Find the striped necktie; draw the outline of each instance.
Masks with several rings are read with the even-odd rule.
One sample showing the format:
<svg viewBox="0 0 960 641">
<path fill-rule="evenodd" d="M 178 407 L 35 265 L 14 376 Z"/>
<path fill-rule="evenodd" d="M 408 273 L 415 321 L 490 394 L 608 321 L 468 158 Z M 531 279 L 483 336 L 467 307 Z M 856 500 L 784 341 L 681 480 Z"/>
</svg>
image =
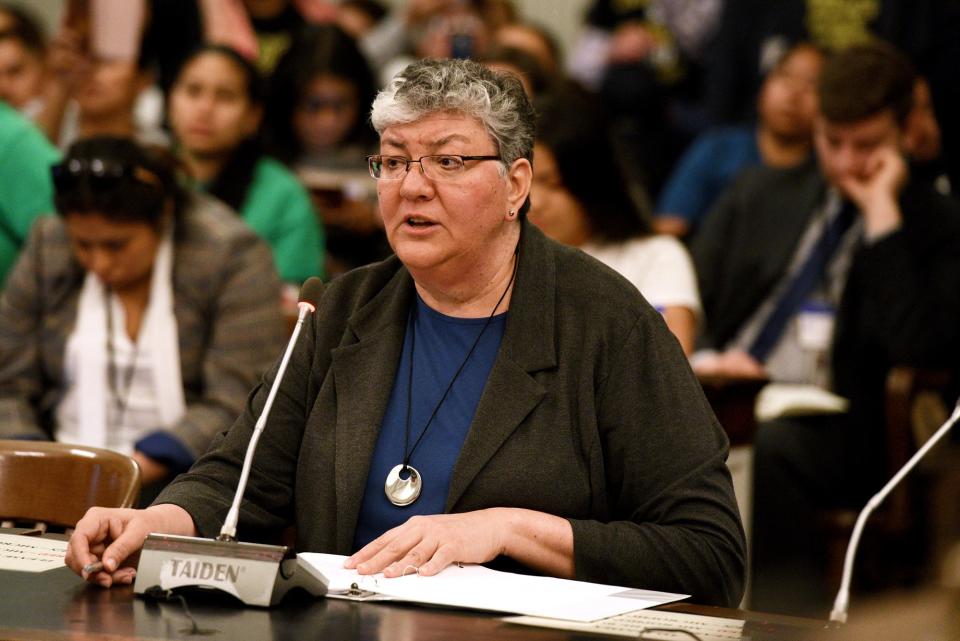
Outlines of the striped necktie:
<svg viewBox="0 0 960 641">
<path fill-rule="evenodd" d="M 759 362 L 763 363 L 781 337 L 788 323 L 802 304 L 812 293 L 820 282 L 832 257 L 840 245 L 844 235 L 851 225 L 856 215 L 856 207 L 845 201 L 840 210 L 833 219 L 825 222 L 821 233 L 811 249 L 806 259 L 797 271 L 777 302 L 748 351 Z"/>
</svg>

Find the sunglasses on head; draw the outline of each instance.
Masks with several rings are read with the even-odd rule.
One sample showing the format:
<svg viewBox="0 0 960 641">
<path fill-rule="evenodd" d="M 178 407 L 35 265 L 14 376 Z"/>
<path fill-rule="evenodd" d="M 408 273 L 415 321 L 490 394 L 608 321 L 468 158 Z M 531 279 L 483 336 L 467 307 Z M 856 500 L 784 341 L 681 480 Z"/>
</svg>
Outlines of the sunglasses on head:
<svg viewBox="0 0 960 641">
<path fill-rule="evenodd" d="M 51 175 L 55 189 L 59 191 L 67 191 L 77 187 L 80 182 L 84 182 L 94 189 L 110 189 L 119 185 L 123 182 L 132 180 L 162 190 L 162 181 L 154 172 L 139 166 L 108 159 L 95 158 L 89 159 L 72 158 L 64 162 L 51 166 Z"/>
</svg>

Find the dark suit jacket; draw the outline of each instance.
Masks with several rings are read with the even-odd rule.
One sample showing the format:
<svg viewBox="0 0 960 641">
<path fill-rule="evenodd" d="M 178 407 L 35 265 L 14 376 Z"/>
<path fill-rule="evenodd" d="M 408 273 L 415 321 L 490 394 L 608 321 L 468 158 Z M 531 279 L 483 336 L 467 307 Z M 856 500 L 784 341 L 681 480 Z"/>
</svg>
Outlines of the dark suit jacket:
<svg viewBox="0 0 960 641">
<path fill-rule="evenodd" d="M 893 365 L 957 368 L 960 363 L 960 204 L 921 184 L 910 183 L 899 197 L 903 220 L 902 228 L 872 243 L 861 243 L 855 251 L 837 315 L 832 353 L 834 390 L 851 400 L 849 443 L 851 467 L 862 471 L 865 465 L 882 463 L 882 398 L 885 376 Z M 813 162 L 796 169 L 780 170 L 759 167 L 745 171 L 719 201 L 691 244 L 707 322 L 700 347 L 722 349 L 784 276 L 797 245 L 814 211 L 824 201 L 827 185 Z"/>
<path fill-rule="evenodd" d="M 212 437 L 232 424 L 249 391 L 283 347 L 285 326 L 280 311 L 280 284 L 269 249 L 231 210 L 209 197 L 195 196 L 175 227 L 173 280 L 174 312 L 177 322 L 182 377 L 187 413 L 170 431 L 197 457 L 206 450 Z M 64 394 L 64 358 L 66 342 L 75 325 L 84 272 L 73 257 L 63 220 L 55 216 L 38 219 L 0 300 L 0 436 L 51 437 L 51 415 Z"/>
<path fill-rule="evenodd" d="M 691 593 L 697 601 L 733 605 L 741 598 L 745 545 L 725 460 L 728 444 L 677 344 L 660 317 L 627 281 L 581 252 L 558 245 L 524 223 L 520 264 L 501 346 L 453 473 L 446 503 L 448 512 L 463 512 L 497 506 L 528 508 L 566 517 L 573 527 L 576 575 L 579 579 Z M 351 553 L 369 465 L 400 357 L 408 310 L 414 295 L 413 280 L 396 257 L 349 273 L 330 284 L 291 361 L 260 442 L 241 514 L 241 536 L 253 538 L 295 522 L 298 550 Z M 190 512 L 203 535 L 217 534 L 231 502 L 246 445 L 273 375 L 268 375 L 239 420 L 187 474 L 174 481 L 157 500 L 179 504 Z"/>
</svg>

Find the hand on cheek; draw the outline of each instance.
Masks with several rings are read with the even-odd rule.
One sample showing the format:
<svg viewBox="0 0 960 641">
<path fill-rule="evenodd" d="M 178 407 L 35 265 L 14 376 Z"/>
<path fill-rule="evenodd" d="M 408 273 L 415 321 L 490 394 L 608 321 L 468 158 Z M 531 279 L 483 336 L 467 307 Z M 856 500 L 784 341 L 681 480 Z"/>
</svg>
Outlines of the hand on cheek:
<svg viewBox="0 0 960 641">
<path fill-rule="evenodd" d="M 860 210 L 863 217 L 868 237 L 876 237 L 890 232 L 899 227 L 902 221 L 898 198 L 908 176 L 906 161 L 896 148 L 885 146 L 877 150 L 868 161 L 865 174 L 862 178 L 850 176 L 841 181 L 841 188 L 850 197 Z"/>
</svg>

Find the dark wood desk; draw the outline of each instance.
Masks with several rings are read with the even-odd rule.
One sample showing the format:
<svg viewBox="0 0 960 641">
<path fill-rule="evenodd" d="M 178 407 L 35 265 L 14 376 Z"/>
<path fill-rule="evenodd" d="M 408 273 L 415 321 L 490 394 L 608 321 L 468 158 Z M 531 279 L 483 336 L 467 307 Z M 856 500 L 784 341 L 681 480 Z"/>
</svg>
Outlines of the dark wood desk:
<svg viewBox="0 0 960 641">
<path fill-rule="evenodd" d="M 595 635 L 514 625 L 503 622 L 500 615 L 395 604 L 358 603 L 327 599 L 292 598 L 275 609 L 241 608 L 197 596 L 187 602 L 203 634 L 190 636 L 190 623 L 178 603 L 158 603 L 134 596 L 130 587 L 106 589 L 87 585 L 65 567 L 40 574 L 0 571 L 0 639 L 7 641 L 114 641 L 194 638 L 200 641 L 333 640 L 448 641 L 588 641 L 602 638 Z M 754 641 L 765 639 L 801 639 L 822 638 L 823 626 L 819 622 L 681 604 L 668 609 L 718 616 L 747 619 L 747 632 Z"/>
</svg>

